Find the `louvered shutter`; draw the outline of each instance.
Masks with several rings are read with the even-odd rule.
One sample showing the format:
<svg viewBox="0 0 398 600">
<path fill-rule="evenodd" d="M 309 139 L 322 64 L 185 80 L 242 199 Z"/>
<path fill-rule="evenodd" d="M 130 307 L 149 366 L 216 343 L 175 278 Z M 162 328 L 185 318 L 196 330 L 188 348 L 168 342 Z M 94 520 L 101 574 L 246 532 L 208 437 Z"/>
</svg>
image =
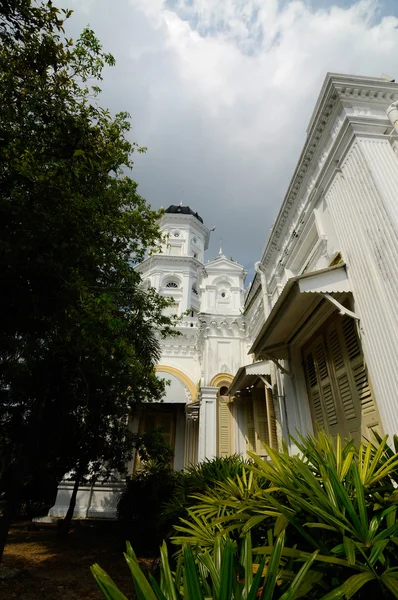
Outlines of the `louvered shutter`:
<svg viewBox="0 0 398 600">
<path fill-rule="evenodd" d="M 246 436 L 245 434 L 246 442 L 246 452 L 256 452 L 256 446 L 255 427 L 254 420 L 253 399 L 248 397 L 245 401 L 246 430 Z"/>
<path fill-rule="evenodd" d="M 325 421 L 321 397 L 320 388 L 315 365 L 314 357 L 312 351 L 307 351 L 305 358 L 305 363 L 310 399 L 311 410 L 313 418 L 314 424 L 322 428 L 325 428 Z"/>
<path fill-rule="evenodd" d="M 255 451 L 260 456 L 266 456 L 267 454 L 263 444 L 269 445 L 268 427 L 267 408 L 265 392 L 264 388 L 262 387 L 254 390 L 253 401 L 254 424 L 255 432 Z"/>
<path fill-rule="evenodd" d="M 307 378 L 310 394 L 311 406 L 314 424 L 318 425 L 333 435 L 336 435 L 339 431 L 339 421 L 334 392 L 326 353 L 322 336 L 319 336 L 307 350 L 305 354 L 305 362 Z"/>
<path fill-rule="evenodd" d="M 218 455 L 223 457 L 230 456 L 231 452 L 231 418 L 229 404 L 229 397 L 220 396 L 218 399 Z"/>
<path fill-rule="evenodd" d="M 276 421 L 274 404 L 274 400 L 272 392 L 268 387 L 265 391 L 266 395 L 266 400 L 268 419 L 268 434 L 269 444 L 272 448 L 277 449 L 278 447 L 277 428 Z"/>
<path fill-rule="evenodd" d="M 338 407 L 341 414 L 340 423 L 341 424 L 340 431 L 341 435 L 347 436 L 354 439 L 359 440 L 361 436 L 360 419 L 361 415 L 361 411 L 352 382 L 347 351 L 341 332 L 341 321 L 338 320 L 329 326 L 326 332 L 327 342 L 331 364 L 331 368 L 334 374 L 334 378 L 338 401 Z"/>
<path fill-rule="evenodd" d="M 355 321 L 348 317 L 344 317 L 341 321 L 340 325 L 346 353 L 348 365 L 348 370 L 350 374 L 353 393 L 360 414 L 359 419 L 359 430 L 363 437 L 370 438 L 374 430 L 382 435 L 382 430 L 380 418 L 372 390 L 369 381 L 360 342 L 358 335 Z"/>
<path fill-rule="evenodd" d="M 343 438 L 348 437 L 358 440 L 362 437 L 372 438 L 372 431 L 382 432 L 379 414 L 368 378 L 355 320 L 349 317 L 336 316 L 325 325 L 322 332 L 304 351 L 304 362 L 314 424 L 318 424 L 333 435 L 339 433 Z"/>
</svg>

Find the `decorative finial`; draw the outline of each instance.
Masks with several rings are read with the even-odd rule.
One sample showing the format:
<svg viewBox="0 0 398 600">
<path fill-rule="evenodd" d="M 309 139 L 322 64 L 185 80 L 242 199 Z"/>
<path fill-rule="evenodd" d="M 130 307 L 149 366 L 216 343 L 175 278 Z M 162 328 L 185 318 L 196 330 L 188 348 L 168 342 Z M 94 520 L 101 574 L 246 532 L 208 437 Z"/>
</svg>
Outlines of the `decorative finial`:
<svg viewBox="0 0 398 600">
<path fill-rule="evenodd" d="M 221 258 L 224 257 L 222 246 L 222 242 L 223 242 L 222 238 L 220 238 L 220 246 L 219 253 L 217 257 L 217 258 Z"/>
</svg>

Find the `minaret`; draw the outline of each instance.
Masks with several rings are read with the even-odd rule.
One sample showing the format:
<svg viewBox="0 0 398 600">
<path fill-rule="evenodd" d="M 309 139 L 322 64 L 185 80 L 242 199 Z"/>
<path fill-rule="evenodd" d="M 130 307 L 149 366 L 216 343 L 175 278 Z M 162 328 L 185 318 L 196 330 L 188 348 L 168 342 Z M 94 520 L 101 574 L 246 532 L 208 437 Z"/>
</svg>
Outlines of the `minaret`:
<svg viewBox="0 0 398 600">
<path fill-rule="evenodd" d="M 169 310 L 179 315 L 189 312 L 193 317 L 199 310 L 200 306 L 198 290 L 198 275 L 203 267 L 204 253 L 208 247 L 210 231 L 203 223 L 203 219 L 188 206 L 172 205 L 165 210 L 161 223 L 161 229 L 163 236 L 163 242 L 159 253 L 151 254 L 138 268 L 147 284 L 156 289 L 160 294 L 172 297 L 176 303 Z"/>
</svg>

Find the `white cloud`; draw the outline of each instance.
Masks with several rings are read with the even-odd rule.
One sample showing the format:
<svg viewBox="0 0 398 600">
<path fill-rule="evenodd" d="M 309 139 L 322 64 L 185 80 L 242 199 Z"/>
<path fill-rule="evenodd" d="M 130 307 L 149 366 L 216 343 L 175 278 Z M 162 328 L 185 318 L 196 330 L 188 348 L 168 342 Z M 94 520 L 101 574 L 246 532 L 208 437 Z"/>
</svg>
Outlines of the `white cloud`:
<svg viewBox="0 0 398 600">
<path fill-rule="evenodd" d="M 118 66 L 108 72 L 103 85 L 104 93 L 103 102 L 115 110 L 127 109 L 132 115 L 135 139 L 149 147 L 148 155 L 138 159 L 135 176 L 140 183 L 142 192 L 154 206 L 183 202 L 189 204 L 202 215 L 211 227 L 214 223 L 224 240 L 225 252 L 248 265 L 257 259 L 288 184 L 304 140 L 306 127 L 325 75 L 329 71 L 379 76 L 383 71 L 397 76 L 396 58 L 398 51 L 398 17 L 391 15 L 380 19 L 378 10 L 383 3 L 361 0 L 344 9 L 329 3 L 329 7 L 316 9 L 303 0 L 296 0 L 281 4 L 276 0 L 174 0 L 118 0 L 117 5 L 106 0 L 70 0 L 76 9 L 75 22 L 81 28 L 89 20 L 107 49 L 115 54 Z M 212 250 L 214 255 L 218 241 L 216 237 Z"/>
</svg>

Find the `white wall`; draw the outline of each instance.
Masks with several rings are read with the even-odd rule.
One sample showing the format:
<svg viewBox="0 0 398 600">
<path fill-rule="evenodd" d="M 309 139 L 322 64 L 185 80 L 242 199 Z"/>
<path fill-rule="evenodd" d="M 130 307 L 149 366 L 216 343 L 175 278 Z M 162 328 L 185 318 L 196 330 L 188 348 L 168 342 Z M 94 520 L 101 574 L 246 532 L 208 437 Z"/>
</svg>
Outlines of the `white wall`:
<svg viewBox="0 0 398 600">
<path fill-rule="evenodd" d="M 392 203 L 390 184 L 381 184 L 380 174 L 389 163 L 391 170 L 391 178 L 397 180 L 398 170 L 398 159 L 387 140 L 370 140 L 359 137 L 353 144 L 332 184 L 325 196 L 328 207 L 339 238 L 342 255 L 347 264 L 348 275 L 352 285 L 356 311 L 360 318 L 362 344 L 385 432 L 391 434 L 398 433 L 398 305 L 397 301 L 398 287 L 398 235 L 396 207 Z M 375 172 L 380 173 L 376 179 Z"/>
</svg>

